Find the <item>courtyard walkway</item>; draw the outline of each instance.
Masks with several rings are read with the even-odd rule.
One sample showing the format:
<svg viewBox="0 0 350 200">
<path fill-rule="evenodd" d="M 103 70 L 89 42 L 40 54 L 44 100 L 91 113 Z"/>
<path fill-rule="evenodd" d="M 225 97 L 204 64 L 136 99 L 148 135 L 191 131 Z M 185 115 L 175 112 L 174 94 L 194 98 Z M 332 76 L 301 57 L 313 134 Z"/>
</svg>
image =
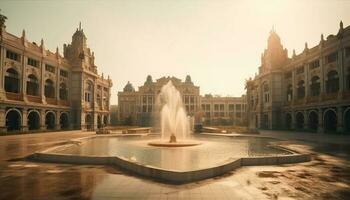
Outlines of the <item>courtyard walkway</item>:
<svg viewBox="0 0 350 200">
<path fill-rule="evenodd" d="M 13 199 L 34 199 L 38 200 L 73 199 L 101 199 L 105 200 L 116 199 L 192 199 L 196 200 L 205 199 L 216 199 L 220 200 L 231 199 L 347 199 L 350 195 L 350 163 L 346 157 L 335 154 L 327 154 L 328 150 L 321 146 L 328 145 L 342 146 L 349 143 L 349 136 L 338 136 L 320 135 L 309 133 L 300 133 L 268 131 L 262 131 L 260 135 L 276 137 L 286 140 L 280 143 L 290 148 L 313 154 L 313 162 L 287 165 L 272 166 L 242 167 L 223 176 L 189 184 L 177 185 L 161 183 L 130 174 L 122 170 L 108 166 L 84 165 L 76 165 L 32 162 L 25 157 L 36 151 L 63 143 L 70 139 L 93 135 L 93 132 L 69 131 L 20 135 L 0 136 L 0 199 L 8 200 Z M 346 155 L 347 151 L 342 151 Z"/>
</svg>

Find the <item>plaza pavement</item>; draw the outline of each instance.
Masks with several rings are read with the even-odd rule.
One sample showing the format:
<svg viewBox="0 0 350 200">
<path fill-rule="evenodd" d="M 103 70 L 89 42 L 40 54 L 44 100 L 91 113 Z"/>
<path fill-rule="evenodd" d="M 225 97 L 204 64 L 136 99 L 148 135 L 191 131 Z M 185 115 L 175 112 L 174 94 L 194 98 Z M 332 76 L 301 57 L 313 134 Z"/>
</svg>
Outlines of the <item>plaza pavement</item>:
<svg viewBox="0 0 350 200">
<path fill-rule="evenodd" d="M 25 158 L 36 151 L 45 149 L 65 142 L 70 139 L 93 135 L 93 132 L 70 131 L 4 136 L 0 136 L 0 199 L 8 200 L 17 199 L 36 199 L 40 200 L 71 199 L 156 199 L 192 199 L 196 200 L 205 199 L 304 199 L 347 199 L 350 195 L 350 169 L 349 165 L 350 145 L 350 137 L 345 135 L 336 135 L 274 131 L 261 131 L 261 136 L 274 137 L 282 140 L 279 144 L 299 151 L 313 154 L 313 161 L 305 163 L 274 166 L 264 166 L 242 167 L 223 176 L 189 184 L 177 185 L 162 183 L 130 174 L 117 168 L 108 166 L 76 165 L 33 162 Z"/>
</svg>

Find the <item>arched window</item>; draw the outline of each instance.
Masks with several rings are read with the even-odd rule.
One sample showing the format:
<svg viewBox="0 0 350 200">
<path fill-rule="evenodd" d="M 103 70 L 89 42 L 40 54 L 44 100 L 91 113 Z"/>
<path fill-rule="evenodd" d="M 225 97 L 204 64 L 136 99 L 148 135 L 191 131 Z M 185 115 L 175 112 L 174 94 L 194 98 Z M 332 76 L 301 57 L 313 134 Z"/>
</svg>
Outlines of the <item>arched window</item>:
<svg viewBox="0 0 350 200">
<path fill-rule="evenodd" d="M 310 91 L 311 96 L 319 96 L 320 94 L 320 78 L 317 76 L 313 76 L 311 80 Z"/>
<path fill-rule="evenodd" d="M 269 102 L 269 87 L 267 83 L 265 83 L 267 82 L 263 83 L 263 91 L 264 101 L 265 103 Z"/>
<path fill-rule="evenodd" d="M 87 81 L 85 87 L 85 102 L 92 102 L 93 92 L 93 86 L 91 82 L 89 81 Z"/>
<path fill-rule="evenodd" d="M 297 85 L 298 85 L 297 91 L 297 95 L 298 99 L 306 97 L 305 96 L 305 90 L 304 81 L 302 80 L 300 81 L 299 81 Z"/>
<path fill-rule="evenodd" d="M 293 98 L 293 88 L 292 84 L 289 84 L 287 87 L 287 101 L 291 101 Z"/>
<path fill-rule="evenodd" d="M 68 98 L 68 93 L 67 88 L 65 83 L 60 83 L 59 94 L 60 101 L 61 100 L 67 100 Z"/>
<path fill-rule="evenodd" d="M 327 75 L 326 88 L 327 93 L 333 93 L 338 92 L 339 88 L 339 77 L 337 72 L 333 70 L 334 71 L 330 71 Z"/>
<path fill-rule="evenodd" d="M 27 84 L 26 89 L 27 95 L 38 96 L 39 94 L 39 87 L 38 80 L 35 75 L 32 74 L 28 76 L 27 80 Z"/>
<path fill-rule="evenodd" d="M 14 69 L 11 68 L 6 71 L 5 80 L 5 90 L 6 92 L 19 93 L 20 89 L 20 81 L 18 73 L 15 69 Z"/>
<path fill-rule="evenodd" d="M 49 98 L 53 98 L 55 97 L 55 93 L 54 82 L 52 80 L 48 79 L 45 82 L 45 97 Z"/>
</svg>

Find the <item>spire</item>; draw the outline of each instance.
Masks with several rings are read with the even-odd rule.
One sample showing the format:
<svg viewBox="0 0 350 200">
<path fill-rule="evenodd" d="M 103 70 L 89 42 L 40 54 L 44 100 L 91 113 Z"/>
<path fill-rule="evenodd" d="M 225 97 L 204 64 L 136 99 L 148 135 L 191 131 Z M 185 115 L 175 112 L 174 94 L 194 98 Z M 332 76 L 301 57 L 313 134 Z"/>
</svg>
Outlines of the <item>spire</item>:
<svg viewBox="0 0 350 200">
<path fill-rule="evenodd" d="M 325 35 L 321 34 L 321 39 L 322 43 L 324 40 L 324 36 Z"/>
<path fill-rule="evenodd" d="M 83 30 L 81 28 L 81 22 L 79 22 L 79 31 Z"/>
<path fill-rule="evenodd" d="M 340 30 L 343 30 L 343 23 L 341 19 L 340 24 Z"/>
<path fill-rule="evenodd" d="M 59 54 L 59 49 L 57 45 L 56 50 L 56 54 Z"/>
<path fill-rule="evenodd" d="M 44 41 L 42 37 L 41 42 L 41 43 L 40 47 L 44 49 Z"/>
<path fill-rule="evenodd" d="M 292 56 L 293 58 L 296 57 L 296 52 L 294 48 L 293 51 L 293 55 Z"/>
<path fill-rule="evenodd" d="M 25 38 L 25 29 L 23 29 L 22 32 L 22 38 Z"/>
<path fill-rule="evenodd" d="M 308 50 L 308 43 L 306 41 L 305 44 L 304 52 L 307 52 Z"/>
</svg>

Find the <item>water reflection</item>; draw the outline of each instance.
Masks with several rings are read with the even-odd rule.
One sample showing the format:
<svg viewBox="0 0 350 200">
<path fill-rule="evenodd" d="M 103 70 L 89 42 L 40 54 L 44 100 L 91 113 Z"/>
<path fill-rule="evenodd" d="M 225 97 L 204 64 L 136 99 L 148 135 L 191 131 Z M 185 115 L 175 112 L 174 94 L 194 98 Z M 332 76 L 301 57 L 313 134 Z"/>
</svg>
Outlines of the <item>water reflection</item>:
<svg viewBox="0 0 350 200">
<path fill-rule="evenodd" d="M 87 140 L 80 145 L 73 145 L 63 149 L 56 150 L 55 153 L 64 153 L 81 155 L 116 156 L 122 157 L 136 161 L 142 164 L 173 170 L 187 171 L 188 170 L 196 170 L 219 165 L 233 159 L 244 157 L 265 156 L 283 154 L 289 154 L 285 151 L 268 146 L 270 142 L 276 140 L 265 138 L 241 137 L 230 139 L 232 138 L 198 136 L 194 139 L 201 141 L 202 145 L 187 147 L 181 147 L 173 148 L 148 146 L 147 143 L 160 138 L 153 136 L 149 136 L 147 137 L 102 137 L 90 139 Z"/>
</svg>

